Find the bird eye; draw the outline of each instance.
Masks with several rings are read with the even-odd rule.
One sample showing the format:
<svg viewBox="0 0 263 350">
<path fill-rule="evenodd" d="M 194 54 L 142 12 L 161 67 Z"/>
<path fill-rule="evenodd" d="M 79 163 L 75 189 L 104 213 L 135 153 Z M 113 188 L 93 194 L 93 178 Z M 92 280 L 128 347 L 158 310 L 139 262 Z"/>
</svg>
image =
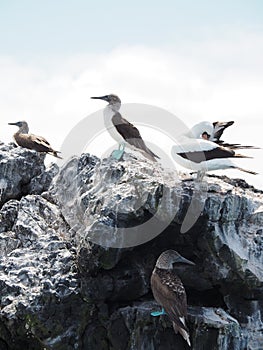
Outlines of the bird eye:
<svg viewBox="0 0 263 350">
<path fill-rule="evenodd" d="M 209 134 L 205 131 L 206 132 L 203 132 L 201 136 L 202 136 L 203 139 L 208 140 L 209 140 L 209 139 L 211 135 Z"/>
</svg>

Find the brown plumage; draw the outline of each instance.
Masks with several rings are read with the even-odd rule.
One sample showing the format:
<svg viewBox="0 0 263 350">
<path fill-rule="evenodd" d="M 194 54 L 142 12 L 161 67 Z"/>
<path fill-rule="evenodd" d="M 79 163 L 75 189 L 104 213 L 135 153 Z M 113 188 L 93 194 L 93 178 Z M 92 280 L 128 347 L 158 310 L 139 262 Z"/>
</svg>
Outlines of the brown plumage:
<svg viewBox="0 0 263 350">
<path fill-rule="evenodd" d="M 186 324 L 187 314 L 187 299 L 185 290 L 181 280 L 175 273 L 173 270 L 173 264 L 187 265 L 195 265 L 192 262 L 182 257 L 180 254 L 173 250 L 167 250 L 161 254 L 157 261 L 151 277 L 151 287 L 155 299 L 164 309 L 172 323 L 175 333 L 179 332 L 189 345 L 191 346 L 189 334 L 189 331 Z"/>
<path fill-rule="evenodd" d="M 208 150 L 204 150 L 192 151 L 188 152 L 176 153 L 180 156 L 184 158 L 192 161 L 196 163 L 198 163 L 202 162 L 206 160 L 206 161 L 214 159 L 227 158 L 251 158 L 251 157 L 240 154 L 235 153 L 235 151 L 231 149 L 221 146 L 215 146 L 217 147 Z"/>
<path fill-rule="evenodd" d="M 25 148 L 35 150 L 35 151 L 50 154 L 58 158 L 63 159 L 57 154 L 61 152 L 59 152 L 54 150 L 49 143 L 44 137 L 38 136 L 31 134 L 27 133 L 29 132 L 29 128 L 27 122 L 23 121 L 18 121 L 20 122 L 13 123 L 9 123 L 9 125 L 15 125 L 19 127 L 19 130 L 14 134 L 14 138 L 17 144 L 22 147 Z"/>
<path fill-rule="evenodd" d="M 148 148 L 142 138 L 138 129 L 124 118 L 122 116 L 119 112 L 121 105 L 121 100 L 117 95 L 112 94 L 103 96 L 95 97 L 90 97 L 93 99 L 100 99 L 109 103 L 104 110 L 104 118 L 107 129 L 111 135 L 119 144 L 123 143 L 132 149 L 139 151 L 147 158 L 154 162 L 156 162 L 159 157 Z M 114 128 L 109 127 L 113 124 Z"/>
<path fill-rule="evenodd" d="M 123 138 L 128 143 L 135 148 L 143 152 L 144 155 L 151 160 L 155 162 L 156 162 L 156 158 L 159 158 L 156 154 L 151 151 L 146 145 L 140 134 L 139 130 L 132 124 L 122 117 L 120 113 L 117 112 L 112 118 L 112 122 L 114 126 L 119 133 Z"/>
</svg>

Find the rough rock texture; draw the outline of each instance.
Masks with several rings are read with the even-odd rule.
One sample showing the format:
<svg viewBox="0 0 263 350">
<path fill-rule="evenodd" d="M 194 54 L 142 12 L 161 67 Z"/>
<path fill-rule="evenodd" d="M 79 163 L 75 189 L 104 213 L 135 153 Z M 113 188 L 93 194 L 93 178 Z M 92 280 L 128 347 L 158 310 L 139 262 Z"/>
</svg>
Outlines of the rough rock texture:
<svg viewBox="0 0 263 350">
<path fill-rule="evenodd" d="M 159 306 L 151 302 L 142 302 L 134 305 L 121 308 L 111 315 L 110 326 L 108 331 L 108 335 L 113 345 L 112 349 L 116 349 L 124 350 L 128 348 L 137 349 L 190 349 L 181 337 L 174 337 L 173 330 L 170 322 L 163 318 L 155 318 L 153 321 L 150 313 L 152 309 Z M 192 346 L 195 349 L 241 349 L 239 323 L 220 308 L 189 307 L 188 313 L 191 326 L 191 330 L 193 335 Z"/>
<path fill-rule="evenodd" d="M 19 199 L 26 194 L 37 193 L 39 194 L 44 191 L 47 190 L 53 178 L 58 171 L 58 167 L 54 164 L 46 171 L 44 163 L 45 155 L 36 152 L 32 150 L 24 149 L 13 144 L 0 144 L 0 207 L 6 202 L 11 199 Z"/>
<path fill-rule="evenodd" d="M 170 322 L 166 316 L 152 317 L 149 312 L 160 308 L 153 300 L 149 283 L 151 273 L 157 257 L 166 249 L 175 249 L 197 264 L 193 267 L 178 272 L 187 290 L 189 309 L 188 322 L 193 349 L 260 350 L 263 346 L 262 322 L 263 302 L 263 207 L 261 191 L 255 190 L 242 181 L 209 176 L 206 183 L 199 185 L 185 177 L 178 181 L 176 174 L 166 171 L 144 159 L 136 159 L 131 155 L 126 155 L 125 161 L 101 160 L 87 154 L 73 158 L 64 165 L 48 189 L 51 180 L 56 173 L 55 168 L 46 170 L 37 153 L 4 145 L 0 161 L 1 167 L 17 169 L 12 178 L 11 170 L 0 171 L 0 181 L 4 181 L 10 185 L 3 187 L 0 230 L 0 287 L 1 304 L 0 315 L 0 350 L 41 349 L 96 349 L 107 350 L 132 349 L 136 350 L 189 349 L 180 335 L 175 335 Z M 31 177 L 19 173 L 20 164 L 30 157 Z M 19 192 L 12 188 L 18 185 L 27 189 Z"/>
</svg>

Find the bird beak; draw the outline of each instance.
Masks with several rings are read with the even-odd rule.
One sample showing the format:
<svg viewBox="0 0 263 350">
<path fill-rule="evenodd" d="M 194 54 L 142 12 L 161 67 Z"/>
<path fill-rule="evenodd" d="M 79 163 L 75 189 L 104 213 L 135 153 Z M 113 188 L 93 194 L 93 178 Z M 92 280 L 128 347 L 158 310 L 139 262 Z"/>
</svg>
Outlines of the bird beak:
<svg viewBox="0 0 263 350">
<path fill-rule="evenodd" d="M 106 94 L 105 96 L 93 97 L 90 98 L 93 99 L 100 99 L 106 101 L 108 101 L 108 97 Z"/>
<path fill-rule="evenodd" d="M 13 125 L 18 126 L 18 122 L 14 123 L 8 123 L 8 125 Z"/>
<path fill-rule="evenodd" d="M 176 262 L 178 265 L 178 263 L 184 265 L 184 264 L 189 265 L 195 265 L 195 263 L 181 256 L 180 257 Z"/>
</svg>

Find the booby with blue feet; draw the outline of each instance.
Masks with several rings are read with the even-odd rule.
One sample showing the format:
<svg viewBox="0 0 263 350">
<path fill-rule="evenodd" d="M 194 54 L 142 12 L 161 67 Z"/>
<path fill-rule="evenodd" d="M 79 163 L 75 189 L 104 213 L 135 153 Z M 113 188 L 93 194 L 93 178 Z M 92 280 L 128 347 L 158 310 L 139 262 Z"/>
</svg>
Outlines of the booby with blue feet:
<svg viewBox="0 0 263 350">
<path fill-rule="evenodd" d="M 179 278 L 174 271 L 174 267 L 191 265 L 195 265 L 193 262 L 183 257 L 177 252 L 173 250 L 167 250 L 160 255 L 157 261 L 151 277 L 151 287 L 155 299 L 162 308 L 162 312 L 152 312 L 151 315 L 156 316 L 167 314 L 173 325 L 174 330 L 176 334 L 179 332 L 188 344 L 190 347 L 191 345 L 189 331 L 186 324 L 187 314 L 187 298 L 184 286 Z"/>
<path fill-rule="evenodd" d="M 122 116 L 119 111 L 121 106 L 121 101 L 118 96 L 113 94 L 106 95 L 97 97 L 91 97 L 91 99 L 100 99 L 109 103 L 104 110 L 104 119 L 105 125 L 111 136 L 117 141 L 119 145 L 119 149 L 112 152 L 112 157 L 118 160 L 122 158 L 126 146 L 134 150 L 140 151 L 144 156 L 154 162 L 156 162 L 159 157 L 150 150 L 146 145 L 140 134 L 139 130 L 133 125 L 124 118 Z"/>
</svg>

